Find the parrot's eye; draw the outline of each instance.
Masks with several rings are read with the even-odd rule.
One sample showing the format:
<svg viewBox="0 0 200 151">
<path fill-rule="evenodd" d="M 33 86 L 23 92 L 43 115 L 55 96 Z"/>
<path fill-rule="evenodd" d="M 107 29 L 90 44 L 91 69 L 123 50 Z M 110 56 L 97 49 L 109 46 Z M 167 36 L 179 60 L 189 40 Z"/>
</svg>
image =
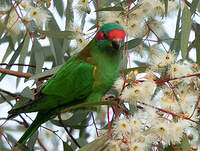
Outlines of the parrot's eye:
<svg viewBox="0 0 200 151">
<path fill-rule="evenodd" d="M 106 33 L 103 33 L 103 37 L 106 41 L 108 38 L 108 37 Z"/>
</svg>

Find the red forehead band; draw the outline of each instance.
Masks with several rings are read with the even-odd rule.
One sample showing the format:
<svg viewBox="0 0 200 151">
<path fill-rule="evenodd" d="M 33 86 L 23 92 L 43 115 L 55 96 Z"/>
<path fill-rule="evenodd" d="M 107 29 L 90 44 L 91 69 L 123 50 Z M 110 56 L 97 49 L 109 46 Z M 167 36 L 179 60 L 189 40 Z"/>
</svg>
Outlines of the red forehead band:
<svg viewBox="0 0 200 151">
<path fill-rule="evenodd" d="M 125 32 L 123 30 L 119 29 L 114 29 L 106 33 L 106 35 L 109 41 L 110 39 L 112 41 L 114 39 L 124 39 L 125 37 Z"/>
</svg>

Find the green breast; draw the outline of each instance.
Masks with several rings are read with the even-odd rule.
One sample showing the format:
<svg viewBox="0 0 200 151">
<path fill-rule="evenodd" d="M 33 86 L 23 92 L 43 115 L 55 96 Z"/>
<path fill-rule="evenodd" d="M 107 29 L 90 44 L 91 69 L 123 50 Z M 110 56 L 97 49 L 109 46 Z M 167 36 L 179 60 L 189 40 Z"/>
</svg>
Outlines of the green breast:
<svg viewBox="0 0 200 151">
<path fill-rule="evenodd" d="M 101 41 L 95 42 L 92 45 L 93 51 L 90 53 L 94 61 L 95 59 L 96 65 L 96 69 L 94 77 L 95 81 L 94 86 L 96 88 L 104 93 L 109 89 L 110 89 L 112 85 L 118 74 L 120 61 L 121 55 L 120 51 L 114 50 L 112 47 L 111 43 L 105 40 L 99 40 Z"/>
</svg>

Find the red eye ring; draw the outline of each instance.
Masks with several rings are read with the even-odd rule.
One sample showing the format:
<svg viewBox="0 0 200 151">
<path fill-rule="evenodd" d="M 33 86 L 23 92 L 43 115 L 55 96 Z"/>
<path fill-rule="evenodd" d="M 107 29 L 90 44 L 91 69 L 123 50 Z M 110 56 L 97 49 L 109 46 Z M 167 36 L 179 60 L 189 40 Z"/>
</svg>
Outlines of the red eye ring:
<svg viewBox="0 0 200 151">
<path fill-rule="evenodd" d="M 97 32 L 95 39 L 98 40 L 104 40 L 104 34 L 101 30 Z"/>
</svg>

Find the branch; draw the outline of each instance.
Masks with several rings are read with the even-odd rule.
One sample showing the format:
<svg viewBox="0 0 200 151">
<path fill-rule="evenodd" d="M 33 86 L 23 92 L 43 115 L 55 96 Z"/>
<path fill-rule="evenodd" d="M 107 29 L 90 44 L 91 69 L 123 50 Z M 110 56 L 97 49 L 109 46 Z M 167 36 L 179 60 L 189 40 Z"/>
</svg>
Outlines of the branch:
<svg viewBox="0 0 200 151">
<path fill-rule="evenodd" d="M 23 64 L 18 64 L 20 63 L 14 64 L 10 64 L 4 63 L 0 63 L 1 66 L 5 66 L 9 67 L 14 66 L 26 66 L 34 68 L 36 68 L 36 66 L 35 65 Z M 46 68 L 41 68 L 44 70 L 48 70 L 48 68 L 44 67 Z"/>
<path fill-rule="evenodd" d="M 147 106 L 148 106 L 157 110 L 165 113 L 170 114 L 175 117 L 184 118 L 182 119 L 188 120 L 197 124 L 200 125 L 200 122 L 199 121 L 195 121 L 187 117 L 186 117 L 183 115 L 176 114 L 167 110 L 165 110 L 161 108 L 156 107 L 152 105 L 144 103 L 145 102 L 139 102 L 138 100 L 139 103 L 144 105 Z"/>
<path fill-rule="evenodd" d="M 37 139 L 39 144 L 44 151 L 48 151 L 47 150 L 39 138 Z"/>
<path fill-rule="evenodd" d="M 60 124 L 62 125 L 67 133 L 76 145 L 80 148 L 81 148 L 81 147 L 73 136 L 71 135 L 69 131 L 65 126 L 61 118 L 61 117 L 60 113 L 58 116 Z"/>
<path fill-rule="evenodd" d="M 8 69 L 2 68 L 0 68 L 0 73 L 4 73 L 10 75 L 16 76 L 19 77 L 29 78 L 33 75 L 30 73 L 25 73 L 14 71 Z"/>
</svg>

